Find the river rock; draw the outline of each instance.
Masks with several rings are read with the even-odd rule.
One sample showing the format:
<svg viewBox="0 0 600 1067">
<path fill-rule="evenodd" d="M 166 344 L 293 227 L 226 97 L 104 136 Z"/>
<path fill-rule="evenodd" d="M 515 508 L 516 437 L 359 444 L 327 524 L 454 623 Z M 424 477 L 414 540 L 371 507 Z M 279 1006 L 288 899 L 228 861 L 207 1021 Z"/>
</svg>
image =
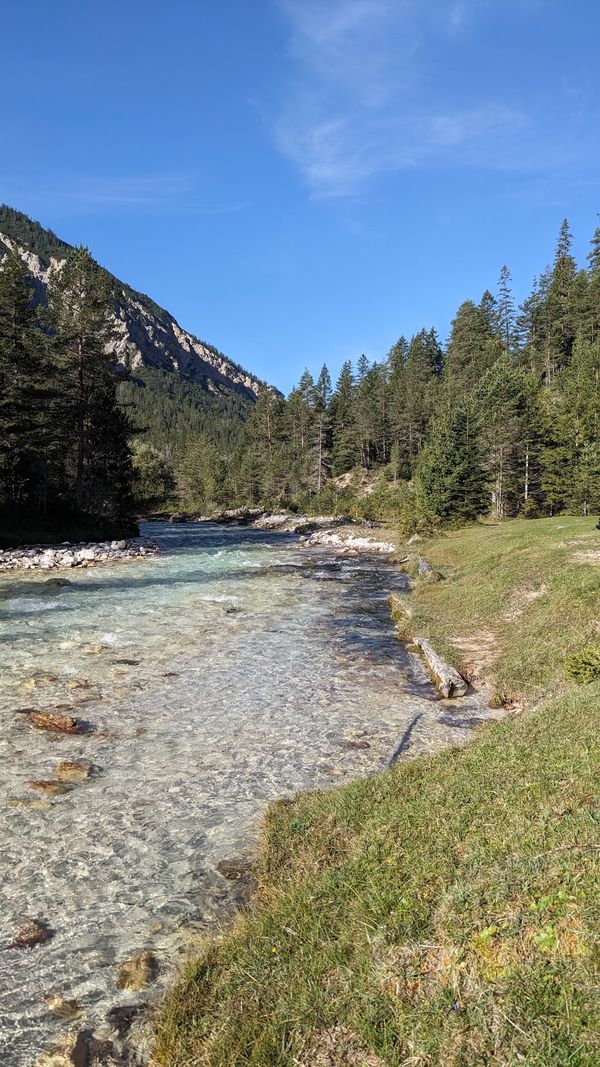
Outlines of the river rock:
<svg viewBox="0 0 600 1067">
<path fill-rule="evenodd" d="M 75 760 L 71 761 L 63 761 L 58 764 L 55 769 L 56 777 L 62 782 L 74 782 L 79 783 L 84 782 L 90 779 L 92 772 L 92 768 L 90 764 L 80 760 Z"/>
<path fill-rule="evenodd" d="M 51 713 L 40 711 L 32 710 L 28 712 L 27 717 L 31 725 L 38 729 L 67 734 L 79 734 L 84 732 L 84 726 L 80 721 L 67 715 Z"/>
<path fill-rule="evenodd" d="M 73 999 L 66 999 L 60 996 L 50 996 L 45 999 L 50 1011 L 56 1017 L 64 1020 L 71 1021 L 81 1015 L 82 1008 L 78 1001 Z"/>
<path fill-rule="evenodd" d="M 65 578 L 56 577 L 47 580 L 44 584 L 48 587 L 53 588 L 57 588 L 68 587 L 72 585 L 72 582 Z M 63 558 L 63 565 L 64 563 L 64 556 Z"/>
<path fill-rule="evenodd" d="M 121 962 L 117 967 L 116 976 L 116 985 L 121 989 L 141 990 L 152 982 L 158 973 L 158 964 L 156 958 L 152 952 L 145 949 L 129 959 Z"/>
<path fill-rule="evenodd" d="M 9 947 L 22 949 L 29 948 L 46 943 L 53 936 L 53 932 L 42 922 L 37 920 L 26 919 L 21 922 L 19 930 L 14 940 L 10 943 Z"/>
<path fill-rule="evenodd" d="M 308 537 L 304 544 L 309 547 L 318 546 L 325 546 L 346 554 L 357 552 L 384 554 L 389 554 L 395 551 L 395 545 L 389 541 L 384 541 L 366 532 L 356 531 L 350 529 L 324 529 L 318 530 Z"/>
<path fill-rule="evenodd" d="M 51 780 L 29 780 L 28 784 L 31 788 L 48 796 L 55 796 L 62 795 L 69 792 L 69 787 L 62 782 Z"/>
<path fill-rule="evenodd" d="M 227 879 L 233 881 L 237 881 L 249 872 L 250 868 L 249 862 L 241 858 L 234 858 L 227 861 L 220 861 L 217 865 L 217 869 L 220 874 Z"/>
</svg>

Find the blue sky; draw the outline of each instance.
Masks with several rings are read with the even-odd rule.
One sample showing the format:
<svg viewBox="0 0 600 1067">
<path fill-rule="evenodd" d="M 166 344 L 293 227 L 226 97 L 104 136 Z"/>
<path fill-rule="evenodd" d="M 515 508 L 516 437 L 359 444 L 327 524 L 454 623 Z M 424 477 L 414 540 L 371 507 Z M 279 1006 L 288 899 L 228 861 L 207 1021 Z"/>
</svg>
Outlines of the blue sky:
<svg viewBox="0 0 600 1067">
<path fill-rule="evenodd" d="M 25 211 L 73 243 L 87 243 L 100 263 L 168 308 L 182 325 L 286 391 L 306 365 L 316 373 L 325 360 L 335 376 L 345 358 L 382 358 L 399 335 L 434 325 L 444 339 L 457 305 L 494 285 L 503 262 L 511 266 L 516 297 L 527 296 L 533 277 L 551 259 L 559 223 L 566 214 L 575 236 L 575 253 L 583 261 L 600 209 L 600 5 L 594 0 L 298 0 L 103 0 L 102 4 L 70 0 L 4 0 L 0 92 L 0 199 Z"/>
</svg>

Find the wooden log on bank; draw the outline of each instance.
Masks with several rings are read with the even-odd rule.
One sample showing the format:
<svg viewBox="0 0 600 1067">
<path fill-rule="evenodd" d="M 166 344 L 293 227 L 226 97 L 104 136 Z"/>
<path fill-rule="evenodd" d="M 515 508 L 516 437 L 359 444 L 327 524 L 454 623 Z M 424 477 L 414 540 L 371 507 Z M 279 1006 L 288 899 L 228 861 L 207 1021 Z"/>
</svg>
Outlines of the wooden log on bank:
<svg viewBox="0 0 600 1067">
<path fill-rule="evenodd" d="M 419 637 L 415 637 L 414 642 L 421 650 L 431 673 L 441 693 L 445 698 L 463 696 L 467 693 L 468 684 L 462 676 L 456 670 L 441 659 L 426 639 Z"/>
</svg>

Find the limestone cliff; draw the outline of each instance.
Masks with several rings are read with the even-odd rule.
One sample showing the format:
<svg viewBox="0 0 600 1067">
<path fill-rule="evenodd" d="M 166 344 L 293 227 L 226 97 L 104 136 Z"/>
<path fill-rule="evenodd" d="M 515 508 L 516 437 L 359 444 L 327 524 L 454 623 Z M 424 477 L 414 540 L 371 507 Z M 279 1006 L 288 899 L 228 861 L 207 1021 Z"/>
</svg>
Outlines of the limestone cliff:
<svg viewBox="0 0 600 1067">
<path fill-rule="evenodd" d="M 144 295 L 134 291 L 118 279 L 114 279 L 117 295 L 115 314 L 117 340 L 114 350 L 116 360 L 132 371 L 144 366 L 175 373 L 202 386 L 209 394 L 236 393 L 252 401 L 259 391 L 260 382 L 216 349 L 181 328 L 173 316 Z M 44 303 L 49 272 L 53 264 L 60 263 L 70 246 L 25 216 L 8 208 L 0 208 L 0 261 L 9 249 L 15 251 L 26 265 L 36 285 L 38 299 Z M 37 245 L 53 253 L 42 255 L 33 248 Z"/>
</svg>

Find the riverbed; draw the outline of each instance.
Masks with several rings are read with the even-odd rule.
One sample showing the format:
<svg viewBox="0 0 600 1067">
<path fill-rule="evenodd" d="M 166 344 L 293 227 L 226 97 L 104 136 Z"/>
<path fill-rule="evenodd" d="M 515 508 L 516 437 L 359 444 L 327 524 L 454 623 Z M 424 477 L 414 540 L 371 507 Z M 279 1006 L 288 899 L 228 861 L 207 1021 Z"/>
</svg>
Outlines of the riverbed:
<svg viewBox="0 0 600 1067">
<path fill-rule="evenodd" d="M 303 549 L 294 536 L 209 524 L 155 524 L 145 524 L 142 533 L 160 544 L 159 557 L 63 574 L 70 584 L 58 586 L 44 573 L 0 577 L 1 824 L 2 904 L 0 919 L 0 1061 L 4 1067 L 26 1067 L 68 1028 L 105 1028 L 109 1010 L 158 996 L 193 946 L 194 937 L 227 915 L 246 880 L 237 878 L 254 847 L 265 804 L 303 789 L 326 787 L 381 769 L 391 761 L 465 741 L 488 713 L 477 695 L 458 701 L 440 701 L 418 661 L 396 639 L 387 604 L 388 594 L 407 592 L 407 578 L 379 556 L 335 557 L 318 548 Z M 117 988 L 117 964 L 148 948 L 156 958 L 159 974 L 143 994 Z M 73 736 L 37 730 L 28 722 L 27 709 L 64 713 L 86 722 L 86 733 Z M 89 778 L 52 797 L 39 783 L 53 780 L 58 762 L 83 760 L 93 768 Z M 32 948 L 9 948 L 25 918 L 41 922 L 52 936 Z M 77 1001 L 77 1019 L 66 1022 L 49 1010 L 51 997 Z"/>
</svg>

